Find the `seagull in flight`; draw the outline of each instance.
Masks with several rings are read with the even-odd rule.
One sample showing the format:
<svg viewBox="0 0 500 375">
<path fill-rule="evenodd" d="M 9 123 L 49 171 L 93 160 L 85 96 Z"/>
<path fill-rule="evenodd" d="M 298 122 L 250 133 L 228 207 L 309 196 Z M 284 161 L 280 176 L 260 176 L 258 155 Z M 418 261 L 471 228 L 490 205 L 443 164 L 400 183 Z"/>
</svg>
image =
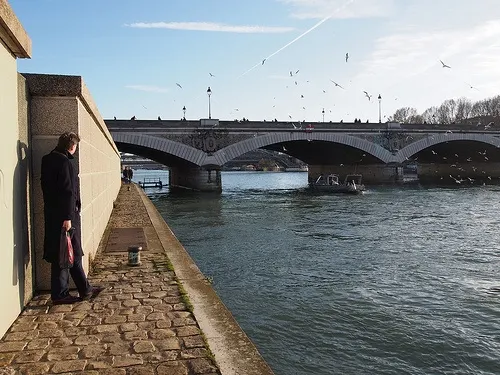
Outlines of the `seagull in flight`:
<svg viewBox="0 0 500 375">
<path fill-rule="evenodd" d="M 480 90 L 478 89 L 470 84 L 471 83 L 464 82 L 471 88 L 469 89 L 474 89 L 478 91 Z"/>
<path fill-rule="evenodd" d="M 330 81 L 336 86 L 334 87 L 339 87 L 343 89 L 344 89 L 341 85 L 330 79 Z"/>
<path fill-rule="evenodd" d="M 266 59 L 265 57 L 262 61 L 262 65 L 264 65 L 264 64 L 266 60 Z"/>
<path fill-rule="evenodd" d="M 346 64 L 348 61 L 349 57 L 349 53 L 346 53 L 345 58 Z"/>
<path fill-rule="evenodd" d="M 177 86 L 182 89 L 182 86 L 178 83 L 176 83 Z"/>
<path fill-rule="evenodd" d="M 362 92 L 364 92 L 366 97 L 367 97 L 370 102 L 372 95 L 369 95 L 368 92 L 364 91 Z"/>
<path fill-rule="evenodd" d="M 215 75 L 213 75 L 210 71 L 209 73 L 210 77 L 215 77 Z"/>
<path fill-rule="evenodd" d="M 439 61 L 442 63 L 442 67 L 445 68 L 451 68 L 451 67 L 447 65 L 441 60 Z"/>
</svg>

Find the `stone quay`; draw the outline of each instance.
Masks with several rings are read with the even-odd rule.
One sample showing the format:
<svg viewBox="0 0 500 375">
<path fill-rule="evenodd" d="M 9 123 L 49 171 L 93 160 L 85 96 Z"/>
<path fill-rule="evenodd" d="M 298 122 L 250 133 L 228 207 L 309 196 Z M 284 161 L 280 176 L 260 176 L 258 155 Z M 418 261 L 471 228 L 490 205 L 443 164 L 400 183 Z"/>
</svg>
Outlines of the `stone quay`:
<svg viewBox="0 0 500 375">
<path fill-rule="evenodd" d="M 199 270 L 143 191 L 134 184 L 123 184 L 121 188 L 89 274 L 89 282 L 106 288 L 97 296 L 89 300 L 67 305 L 52 305 L 49 291 L 37 293 L 8 330 L 0 342 L 0 374 L 27 374 L 180 375 L 215 375 L 238 374 L 272 375 L 272 371 L 213 290 L 208 280 Z M 140 266 L 128 265 L 128 246 L 142 245 Z"/>
</svg>

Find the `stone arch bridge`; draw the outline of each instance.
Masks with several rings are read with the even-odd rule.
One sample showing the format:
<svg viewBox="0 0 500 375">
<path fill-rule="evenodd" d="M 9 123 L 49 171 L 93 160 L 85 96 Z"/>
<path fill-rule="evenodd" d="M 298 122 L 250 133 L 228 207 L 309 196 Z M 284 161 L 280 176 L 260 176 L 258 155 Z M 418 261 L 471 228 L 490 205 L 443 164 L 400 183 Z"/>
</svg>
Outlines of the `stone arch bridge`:
<svg viewBox="0 0 500 375">
<path fill-rule="evenodd" d="M 301 160 L 309 165 L 309 176 L 313 178 L 322 173 L 338 173 L 341 177 L 350 173 L 361 173 L 366 184 L 392 183 L 401 180 L 403 168 L 406 164 L 415 164 L 420 181 L 439 182 L 485 182 L 498 180 L 500 176 L 500 126 L 459 124 L 447 125 L 425 124 L 371 123 L 311 123 L 235 121 L 221 121 L 214 119 L 203 119 L 195 121 L 149 120 L 104 120 L 119 150 L 148 158 L 170 167 L 170 189 L 183 188 L 205 191 L 222 191 L 220 169 L 227 162 L 252 150 L 263 149 L 278 151 Z"/>
</svg>

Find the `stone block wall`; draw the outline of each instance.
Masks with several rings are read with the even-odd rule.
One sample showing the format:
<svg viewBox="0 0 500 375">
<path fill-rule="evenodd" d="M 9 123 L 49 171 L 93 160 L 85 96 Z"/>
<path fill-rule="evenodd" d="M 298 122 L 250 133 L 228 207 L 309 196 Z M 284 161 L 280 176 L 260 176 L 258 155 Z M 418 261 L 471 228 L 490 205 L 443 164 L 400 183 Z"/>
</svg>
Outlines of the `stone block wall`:
<svg viewBox="0 0 500 375">
<path fill-rule="evenodd" d="M 81 140 L 75 156 L 74 165 L 79 175 L 82 204 L 82 242 L 84 253 L 84 268 L 88 271 L 89 263 L 94 257 L 111 213 L 113 205 L 121 184 L 120 158 L 119 153 L 81 77 L 75 76 L 24 74 L 30 98 L 30 123 L 32 134 L 33 195 L 36 268 L 36 290 L 50 290 L 50 265 L 42 260 L 43 252 L 43 200 L 40 183 L 41 158 L 56 146 L 59 135 L 68 130 L 80 134 Z"/>
<path fill-rule="evenodd" d="M 20 312 L 33 293 L 32 274 L 31 266 L 32 262 L 29 229 L 30 225 L 29 206 L 29 140 L 27 120 L 23 114 L 26 104 L 23 92 L 18 90 L 17 58 L 29 58 L 31 54 L 31 41 L 10 7 L 6 0 L 0 0 L 0 127 L 2 133 L 0 139 L 0 237 L 1 241 L 0 256 L 0 297 L 3 305 L 0 311 L 0 336 L 4 333 Z"/>
</svg>

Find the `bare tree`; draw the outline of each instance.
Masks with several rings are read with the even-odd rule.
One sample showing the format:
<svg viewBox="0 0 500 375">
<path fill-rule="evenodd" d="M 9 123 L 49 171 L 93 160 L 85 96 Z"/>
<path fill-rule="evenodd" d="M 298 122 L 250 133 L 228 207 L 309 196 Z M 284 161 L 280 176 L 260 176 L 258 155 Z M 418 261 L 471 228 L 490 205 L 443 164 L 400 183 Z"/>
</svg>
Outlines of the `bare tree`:
<svg viewBox="0 0 500 375">
<path fill-rule="evenodd" d="M 463 123 L 466 119 L 470 118 L 470 117 L 472 110 L 473 105 L 471 101 L 468 99 L 464 97 L 460 98 L 456 101 L 456 111 L 455 115 L 454 122 L 459 123 Z"/>
<path fill-rule="evenodd" d="M 437 109 L 436 105 L 425 110 L 422 115 L 423 121 L 427 122 L 428 123 L 436 123 L 437 119 Z"/>
<path fill-rule="evenodd" d="M 389 117 L 389 121 L 401 123 L 414 123 L 418 122 L 418 117 L 419 117 L 418 113 L 416 109 L 411 107 L 402 107 L 397 110 L 394 114 L 394 115 Z"/>
<path fill-rule="evenodd" d="M 489 113 L 487 99 L 473 103 L 472 112 L 471 110 L 472 117 L 476 117 L 487 116 Z"/>
<path fill-rule="evenodd" d="M 457 108 L 457 102 L 453 99 L 449 99 L 447 100 L 446 100 L 439 106 L 437 110 L 437 114 L 438 122 L 442 124 L 450 124 L 454 122 L 455 120 Z"/>
<path fill-rule="evenodd" d="M 429 123 L 440 124 L 463 123 L 467 120 L 479 117 L 500 117 L 500 95 L 492 97 L 474 103 L 464 97 L 457 99 L 450 99 L 446 100 L 438 107 L 434 106 L 426 109 L 420 116 L 415 108 L 409 107 L 404 107 L 397 109 L 393 115 L 388 118 L 391 121 L 402 123 Z"/>
</svg>

